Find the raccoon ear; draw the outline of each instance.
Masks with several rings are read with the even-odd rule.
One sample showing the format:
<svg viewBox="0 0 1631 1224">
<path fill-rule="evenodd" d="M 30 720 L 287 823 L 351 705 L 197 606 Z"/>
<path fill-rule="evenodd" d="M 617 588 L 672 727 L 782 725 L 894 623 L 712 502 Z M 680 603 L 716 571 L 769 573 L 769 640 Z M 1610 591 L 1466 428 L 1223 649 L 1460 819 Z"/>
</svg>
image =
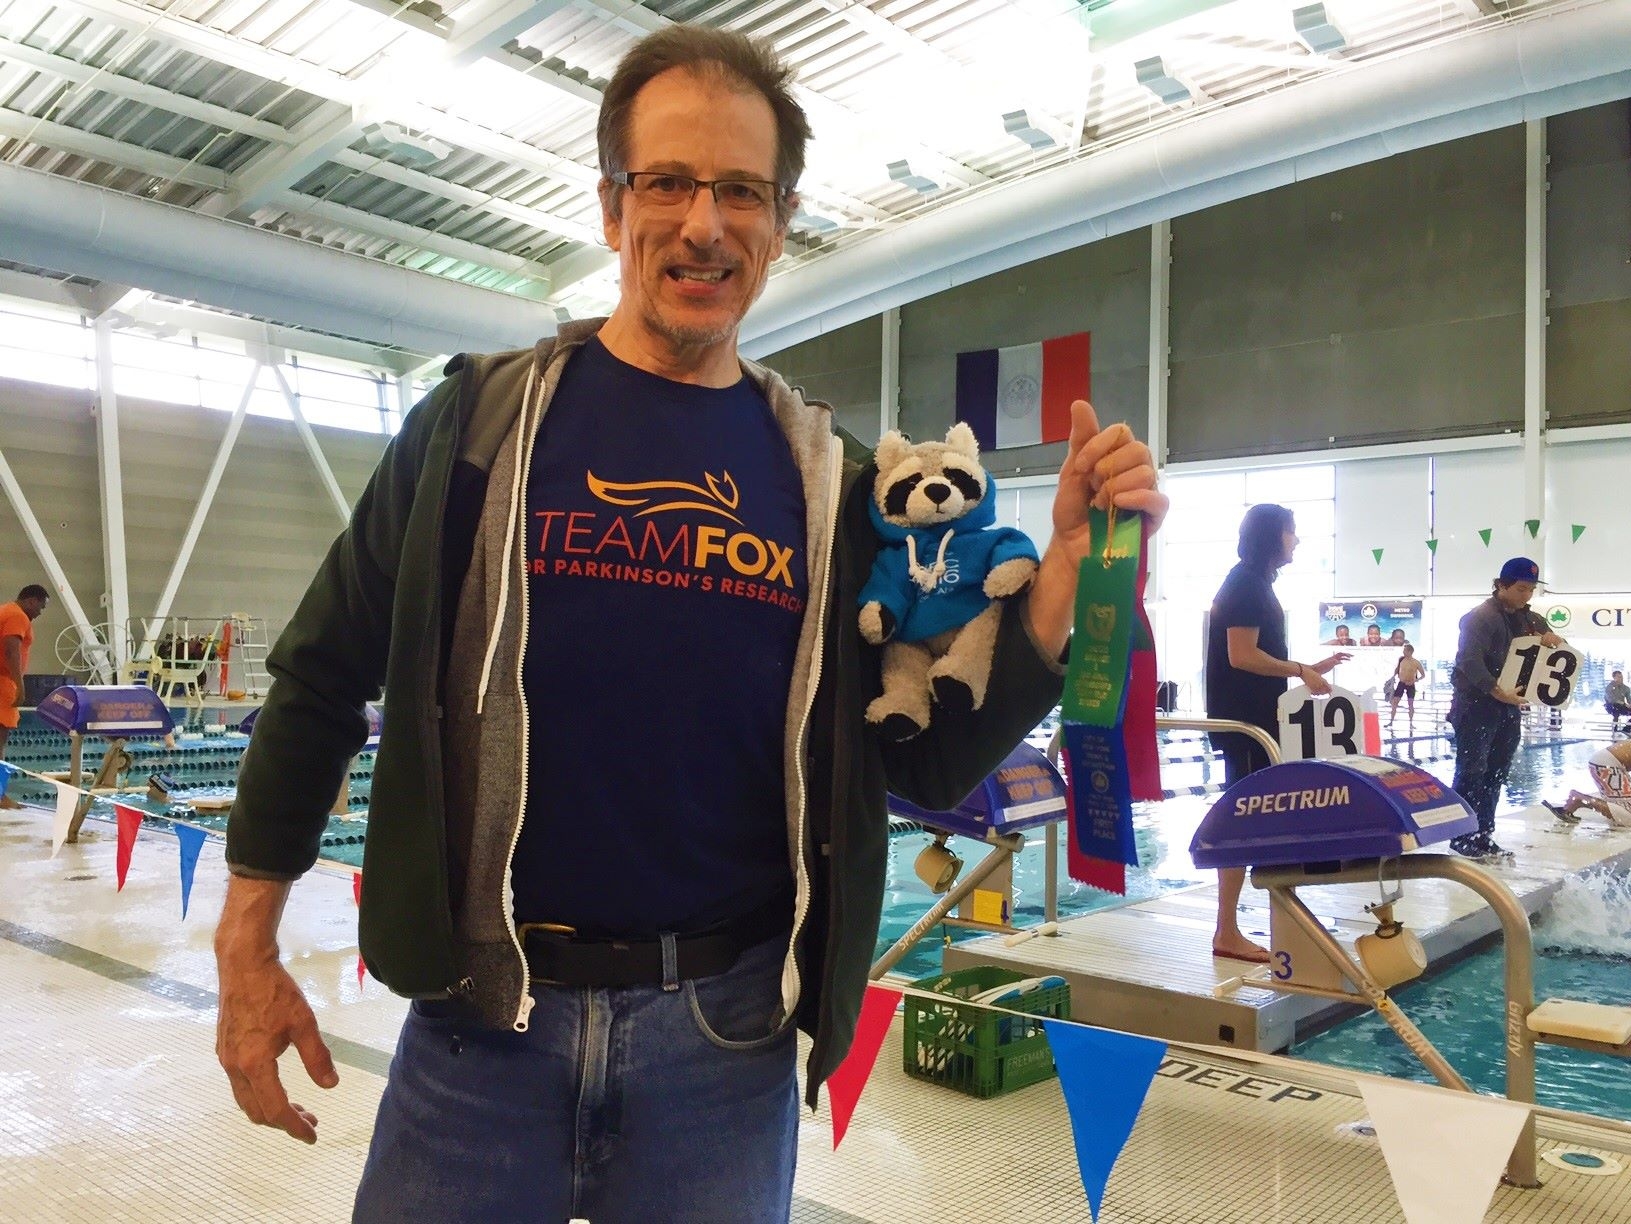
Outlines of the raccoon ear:
<svg viewBox="0 0 1631 1224">
<path fill-rule="evenodd" d="M 889 431 L 881 437 L 874 453 L 877 466 L 880 473 L 888 473 L 898 466 L 907 456 L 911 448 L 911 444 L 899 431 Z"/>
<path fill-rule="evenodd" d="M 978 461 L 979 453 L 978 441 L 970 426 L 965 422 L 958 422 L 947 431 L 945 443 L 956 452 L 963 455 L 972 461 Z"/>
</svg>

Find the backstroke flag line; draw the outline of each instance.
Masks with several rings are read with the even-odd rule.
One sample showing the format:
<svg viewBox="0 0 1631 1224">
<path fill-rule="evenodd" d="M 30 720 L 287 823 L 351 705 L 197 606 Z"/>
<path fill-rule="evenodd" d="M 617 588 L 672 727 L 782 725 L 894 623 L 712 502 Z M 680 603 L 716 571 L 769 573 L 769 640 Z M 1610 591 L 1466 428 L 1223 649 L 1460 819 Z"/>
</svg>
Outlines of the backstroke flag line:
<svg viewBox="0 0 1631 1224">
<path fill-rule="evenodd" d="M 140 829 L 143 815 L 140 810 L 118 803 L 114 804 L 117 823 L 116 868 L 117 890 L 121 891 L 125 884 L 135 841 Z"/>
<path fill-rule="evenodd" d="M 53 843 L 52 858 L 56 858 L 67 839 L 73 816 L 79 801 L 80 791 L 63 782 L 53 781 L 53 785 L 56 791 L 56 802 L 53 823 Z"/>
<path fill-rule="evenodd" d="M 1517 1102 L 1401 1081 L 1366 1077 L 1358 1081 L 1402 1210 L 1409 1224 L 1478 1224 L 1483 1221 L 1502 1173 L 1529 1114 L 1529 1107 Z"/>
<path fill-rule="evenodd" d="M 966 352 L 957 354 L 956 418 L 970 424 L 983 451 L 1064 441 L 1070 437 L 1070 403 L 1090 396 L 1090 333 L 1083 332 L 1039 342 L 1005 348 Z"/>
<path fill-rule="evenodd" d="M 186 918 L 198 856 L 207 836 L 202 829 L 178 823 L 173 826 L 180 848 L 180 873 L 182 897 L 182 918 Z"/>
<path fill-rule="evenodd" d="M 1097 1220 L 1110 1174 L 1132 1131 L 1151 1083 L 1166 1054 L 1166 1043 L 1148 1038 L 1071 1023 L 1043 1020 L 1073 1131 L 1079 1168 L 1093 1218 Z"/>
</svg>

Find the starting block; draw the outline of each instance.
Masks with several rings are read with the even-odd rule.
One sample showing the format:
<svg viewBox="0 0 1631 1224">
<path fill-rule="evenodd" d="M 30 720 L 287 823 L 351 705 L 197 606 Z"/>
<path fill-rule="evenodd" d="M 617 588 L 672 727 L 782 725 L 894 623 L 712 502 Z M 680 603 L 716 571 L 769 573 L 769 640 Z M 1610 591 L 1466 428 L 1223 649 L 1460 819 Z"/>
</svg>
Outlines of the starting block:
<svg viewBox="0 0 1631 1224">
<path fill-rule="evenodd" d="M 75 843 L 95 789 L 114 786 L 119 775 L 130 767 L 131 759 L 124 746 L 133 737 L 171 737 L 174 727 L 172 716 L 153 689 L 140 685 L 118 686 L 87 686 L 69 685 L 56 688 L 39 702 L 36 711 L 42 722 L 69 736 L 71 755 L 67 783 L 83 791 L 75 809 L 66 840 Z M 86 735 L 104 736 L 109 742 L 93 780 L 87 786 L 83 772 L 83 745 Z"/>
</svg>

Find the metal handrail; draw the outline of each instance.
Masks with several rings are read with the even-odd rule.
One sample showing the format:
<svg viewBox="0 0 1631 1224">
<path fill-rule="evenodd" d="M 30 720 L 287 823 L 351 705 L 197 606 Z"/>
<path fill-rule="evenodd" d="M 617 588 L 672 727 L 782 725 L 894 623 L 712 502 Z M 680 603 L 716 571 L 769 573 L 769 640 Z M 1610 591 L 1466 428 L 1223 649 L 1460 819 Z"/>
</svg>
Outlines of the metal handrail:
<svg viewBox="0 0 1631 1224">
<path fill-rule="evenodd" d="M 1504 1019 L 1508 1099 L 1535 1104 L 1535 1041 L 1526 1021 L 1534 1006 L 1532 933 L 1527 912 L 1504 884 L 1470 862 L 1455 856 L 1435 853 L 1414 853 L 1392 860 L 1398 879 L 1445 879 L 1462 884 L 1484 898 L 1500 922 L 1504 936 L 1506 1006 Z M 1456 1073 L 1316 919 L 1303 920 L 1297 909 L 1307 912 L 1293 892 L 1298 885 L 1374 882 L 1378 875 L 1375 861 L 1347 866 L 1313 877 L 1298 867 L 1255 867 L 1250 875 L 1254 885 L 1277 892 L 1283 899 L 1297 902 L 1287 909 L 1324 952 L 1352 980 L 1424 1064 L 1443 1082 L 1443 1068 L 1459 1081 Z M 1507 1179 L 1516 1186 L 1537 1187 L 1534 1114 L 1529 1113 L 1507 1166 Z M 1281 985 L 1271 981 L 1262 984 L 1275 990 Z M 1417 1040 L 1431 1053 L 1431 1058 L 1418 1047 Z M 1413 1038 L 1395 1021 L 1403 1021 Z M 1451 1081 L 1446 1086 L 1466 1087 Z"/>
</svg>

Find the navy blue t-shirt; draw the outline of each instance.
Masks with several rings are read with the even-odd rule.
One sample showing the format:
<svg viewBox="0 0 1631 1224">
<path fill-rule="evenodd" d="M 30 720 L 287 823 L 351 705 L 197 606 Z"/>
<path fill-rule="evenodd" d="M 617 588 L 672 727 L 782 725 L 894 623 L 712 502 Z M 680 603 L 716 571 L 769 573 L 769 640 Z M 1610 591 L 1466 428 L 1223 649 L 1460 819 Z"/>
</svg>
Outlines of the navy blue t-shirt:
<svg viewBox="0 0 1631 1224">
<path fill-rule="evenodd" d="M 1257 646 L 1267 654 L 1281 660 L 1289 659 L 1285 613 L 1273 589 L 1273 576 L 1241 562 L 1231 570 L 1216 595 L 1209 619 L 1205 667 L 1207 716 L 1243 721 L 1267 730 L 1273 737 L 1278 735 L 1278 699 L 1288 690 L 1286 677 L 1263 676 L 1233 667 L 1228 660 L 1227 633 L 1228 628 L 1257 628 Z"/>
<path fill-rule="evenodd" d="M 512 869 L 516 920 L 556 922 L 601 934 L 641 935 L 696 929 L 749 911 L 793 890 L 786 829 L 783 752 L 787 697 L 808 587 L 804 499 L 800 474 L 764 396 L 746 379 L 725 390 L 673 382 L 621 362 L 596 338 L 571 359 L 539 428 L 525 487 L 529 618 L 522 676 L 529 720 L 527 807 Z"/>
</svg>

